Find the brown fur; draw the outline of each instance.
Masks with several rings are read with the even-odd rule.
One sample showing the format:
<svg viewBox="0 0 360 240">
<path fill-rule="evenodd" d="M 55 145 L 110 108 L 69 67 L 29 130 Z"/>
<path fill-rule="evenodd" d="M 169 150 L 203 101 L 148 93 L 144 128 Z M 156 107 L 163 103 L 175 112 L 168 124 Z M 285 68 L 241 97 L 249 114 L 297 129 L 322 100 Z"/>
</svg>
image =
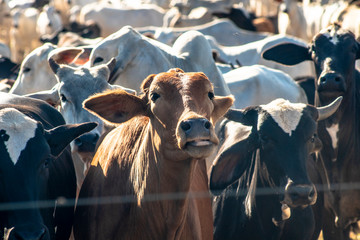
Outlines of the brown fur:
<svg viewBox="0 0 360 240">
<path fill-rule="evenodd" d="M 226 112 L 233 102 L 233 97 L 219 97 L 209 98 L 207 93 L 213 91 L 210 82 L 203 73 L 184 73 L 179 68 L 168 72 L 150 76 L 143 81 L 142 88 L 144 95 L 137 97 L 120 90 L 116 90 L 94 96 L 85 101 L 84 106 L 109 122 L 116 122 L 125 121 L 107 135 L 98 149 L 82 187 L 79 198 L 80 204 L 77 208 L 74 229 L 75 239 L 212 239 L 213 232 L 211 202 L 207 187 L 208 182 L 204 157 L 209 155 L 207 147 L 195 151 L 199 159 L 194 159 L 192 149 L 183 144 L 184 148 L 179 148 L 178 141 L 178 132 L 182 131 L 178 124 L 189 119 L 208 119 L 213 123 Z M 81 206 L 81 198 L 88 197 L 106 197 L 108 196 L 119 196 L 126 197 L 124 202 L 118 203 L 102 204 L 98 201 L 90 206 Z M 209 140 L 215 145 L 218 141 L 211 125 Z M 189 197 L 189 191 L 205 194 L 198 198 Z M 160 93 L 160 98 L 152 102 L 151 97 L 154 92 Z"/>
</svg>

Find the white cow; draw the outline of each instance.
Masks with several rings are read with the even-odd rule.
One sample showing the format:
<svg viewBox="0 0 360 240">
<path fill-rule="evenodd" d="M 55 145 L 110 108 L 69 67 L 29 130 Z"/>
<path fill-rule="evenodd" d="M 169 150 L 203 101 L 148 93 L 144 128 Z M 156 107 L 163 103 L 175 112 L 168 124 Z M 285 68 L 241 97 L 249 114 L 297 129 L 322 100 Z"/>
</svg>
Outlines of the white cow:
<svg viewBox="0 0 360 240">
<path fill-rule="evenodd" d="M 90 132 L 81 136 L 70 144 L 74 161 L 78 183 L 78 187 L 80 187 L 84 178 L 84 174 L 86 170 L 90 165 L 93 156 L 95 152 L 95 148 L 98 140 L 108 130 L 108 126 L 105 126 L 102 120 L 82 108 L 82 102 L 90 96 L 111 89 L 121 88 L 132 94 L 137 93 L 133 90 L 114 85 L 109 84 L 108 81 L 110 74 L 115 65 L 115 59 L 110 60 L 108 63 L 93 67 L 87 67 L 83 66 L 73 67 L 73 63 L 80 57 L 83 52 L 82 48 L 60 48 L 50 52 L 49 61 L 49 68 L 51 68 L 52 74 L 55 78 L 57 83 L 52 89 L 29 94 L 27 96 L 44 100 L 54 105 L 59 105 L 59 109 L 67 123 L 97 122 L 98 126 Z"/>
<path fill-rule="evenodd" d="M 56 10 L 53 6 L 49 6 L 47 5 L 45 6 L 44 6 L 37 19 L 37 25 L 36 29 L 39 37 L 43 35 L 51 35 L 62 30 L 63 26 L 60 14 L 56 12 Z"/>
<path fill-rule="evenodd" d="M 207 75 L 214 85 L 216 95 L 225 96 L 231 94 L 213 60 L 211 49 L 204 35 L 196 31 L 190 31 L 185 33 L 178 38 L 172 47 L 152 39 L 147 38 L 129 26 L 127 26 L 106 38 L 95 46 L 90 56 L 90 62 L 91 66 L 102 64 L 109 61 L 112 57 L 116 57 L 117 63 L 116 70 L 112 78 L 116 84 L 140 91 L 139 86 L 141 85 L 141 81 L 149 75 L 167 71 L 171 68 L 177 67 L 182 69 L 186 72 L 197 72 L 202 71 Z"/>
<path fill-rule="evenodd" d="M 83 65 L 88 59 L 91 49 L 83 47 L 77 49 L 76 55 L 70 55 L 71 51 L 64 51 L 69 48 L 56 48 L 58 47 L 49 43 L 45 43 L 45 44 L 35 49 L 29 54 L 25 58 L 22 63 L 20 69 L 19 74 L 13 86 L 10 91 L 10 93 L 21 95 L 23 95 L 45 90 L 51 89 L 57 82 L 53 72 L 50 67 L 48 63 L 48 59 L 50 55 L 54 55 L 57 51 L 62 52 L 68 54 L 61 57 L 64 59 L 66 58 L 69 59 L 65 62 L 69 63 L 70 59 L 75 61 L 71 62 L 72 66 Z M 78 55 L 78 51 L 82 51 L 82 55 Z"/>
<path fill-rule="evenodd" d="M 136 27 L 156 26 L 160 27 L 163 23 L 163 18 L 165 11 L 161 8 L 154 5 L 147 5 L 140 8 L 116 8 L 108 4 L 88 4 L 81 9 L 79 15 L 79 24 L 85 24 L 89 21 L 94 21 L 100 26 L 101 32 L 101 37 L 106 37 L 111 34 L 117 31 L 124 26 L 129 25 Z"/>
<path fill-rule="evenodd" d="M 19 74 L 13 86 L 10 90 L 10 93 L 22 95 L 43 90 L 51 89 L 57 82 L 55 77 L 50 68 L 47 62 L 48 57 L 50 52 L 56 48 L 56 46 L 49 43 L 47 43 L 35 49 L 25 57 L 25 58 L 22 62 L 20 69 Z"/>
<path fill-rule="evenodd" d="M 12 55 L 12 60 L 18 63 L 22 61 L 24 56 L 31 52 L 34 49 L 40 45 L 39 37 L 36 30 L 37 24 L 37 20 L 39 13 L 38 9 L 32 8 L 28 8 L 24 9 L 14 9 L 11 11 L 12 17 L 12 25 L 10 31 L 10 47 Z"/>
<path fill-rule="evenodd" d="M 277 98 L 283 98 L 295 103 L 298 102 L 307 103 L 307 98 L 303 89 L 287 74 L 281 71 L 270 68 L 260 65 L 254 65 L 250 66 L 244 66 L 223 74 L 224 78 L 230 89 L 232 94 L 235 96 L 235 101 L 234 105 L 238 108 L 244 108 L 248 106 L 260 105 L 261 104 L 266 104 Z"/>
<path fill-rule="evenodd" d="M 182 34 L 187 31 L 194 30 L 200 32 L 205 35 L 209 35 L 214 37 L 219 44 L 226 46 L 233 46 L 240 45 L 263 39 L 269 36 L 274 35 L 269 33 L 262 33 L 249 31 L 238 28 L 233 22 L 227 19 L 216 19 L 209 23 L 194 27 L 180 28 L 144 28 L 138 29 L 139 32 L 144 33 L 148 33 L 152 34 L 154 39 L 169 45 L 172 45 L 177 38 Z"/>
<path fill-rule="evenodd" d="M 286 34 L 295 36 L 303 39 L 308 42 L 310 42 L 315 34 L 316 34 L 322 29 L 328 26 L 329 24 L 337 21 L 339 16 L 348 5 L 348 3 L 342 1 L 336 2 L 332 4 L 327 5 L 323 5 L 316 3 L 304 4 L 295 0 L 284 0 L 284 3 L 280 5 L 280 10 L 278 16 L 278 32 L 282 34 Z"/>
<path fill-rule="evenodd" d="M 225 61 L 231 63 L 235 65 L 238 60 L 242 66 L 250 66 L 256 64 L 260 64 L 271 68 L 280 70 L 290 75 L 294 79 L 307 76 L 315 76 L 315 71 L 311 62 L 304 62 L 295 66 L 287 66 L 271 61 L 266 60 L 261 57 L 262 52 L 271 47 L 281 43 L 294 43 L 306 47 L 307 43 L 305 41 L 289 36 L 283 35 L 279 35 L 270 36 L 264 39 L 250 43 L 238 46 L 228 47 L 223 46 L 219 45 L 213 37 L 207 36 L 207 38 L 212 48 L 213 49 L 218 52 L 220 58 Z"/>
</svg>

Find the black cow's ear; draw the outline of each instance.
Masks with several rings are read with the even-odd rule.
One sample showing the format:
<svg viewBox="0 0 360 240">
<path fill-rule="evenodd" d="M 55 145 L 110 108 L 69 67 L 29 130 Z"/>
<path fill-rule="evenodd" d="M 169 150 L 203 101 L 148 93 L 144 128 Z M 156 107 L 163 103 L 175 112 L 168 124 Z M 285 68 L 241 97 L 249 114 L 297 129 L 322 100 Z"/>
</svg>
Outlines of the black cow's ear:
<svg viewBox="0 0 360 240">
<path fill-rule="evenodd" d="M 241 109 L 229 109 L 227 113 L 223 116 L 226 118 L 232 121 L 240 123 L 244 125 L 251 126 L 255 126 L 257 123 L 258 111 L 258 107 L 247 107 L 249 108 Z"/>
<path fill-rule="evenodd" d="M 236 181 L 243 175 L 246 170 L 250 168 L 251 161 L 253 152 L 256 148 L 254 141 L 255 134 L 251 134 L 246 138 L 242 139 L 242 140 L 235 143 L 229 147 L 220 152 L 215 159 L 211 168 L 210 173 L 209 186 L 210 190 L 213 195 L 219 195 L 223 190 Z"/>
<path fill-rule="evenodd" d="M 94 122 L 90 122 L 88 123 L 74 124 L 62 125 L 54 128 L 50 130 L 45 130 L 45 136 L 49 145 L 51 150 L 51 154 L 56 157 L 60 155 L 64 149 L 68 146 L 69 143 L 81 135 L 94 129 L 97 125 L 98 124 Z"/>
<path fill-rule="evenodd" d="M 270 48 L 266 50 L 262 53 L 262 57 L 267 60 L 271 60 L 285 65 L 295 65 L 304 61 L 308 60 L 312 60 L 311 55 L 308 48 L 306 47 L 291 43 L 286 43 L 284 44 L 280 44 Z"/>
</svg>

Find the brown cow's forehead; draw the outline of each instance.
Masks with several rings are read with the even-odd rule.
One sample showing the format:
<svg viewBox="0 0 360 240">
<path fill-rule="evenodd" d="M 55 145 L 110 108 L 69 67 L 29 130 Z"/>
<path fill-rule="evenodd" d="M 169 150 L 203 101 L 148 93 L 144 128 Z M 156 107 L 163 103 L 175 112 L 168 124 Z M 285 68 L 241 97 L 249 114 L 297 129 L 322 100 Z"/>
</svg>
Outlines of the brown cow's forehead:
<svg viewBox="0 0 360 240">
<path fill-rule="evenodd" d="M 151 84 L 150 90 L 158 89 L 166 93 L 168 91 L 174 91 L 174 90 L 178 91 L 182 90 L 195 91 L 201 91 L 202 89 L 205 91 L 212 91 L 213 89 L 212 85 L 208 78 L 207 78 L 205 74 L 196 72 L 185 73 L 177 72 L 167 72 L 163 73 L 156 75 L 156 76 Z"/>
</svg>

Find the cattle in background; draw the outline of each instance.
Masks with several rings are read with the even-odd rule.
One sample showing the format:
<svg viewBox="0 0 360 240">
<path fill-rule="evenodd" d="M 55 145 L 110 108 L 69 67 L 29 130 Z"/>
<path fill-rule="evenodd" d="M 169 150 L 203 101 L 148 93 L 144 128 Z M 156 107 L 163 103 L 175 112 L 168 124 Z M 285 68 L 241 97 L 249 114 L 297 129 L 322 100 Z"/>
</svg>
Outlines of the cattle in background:
<svg viewBox="0 0 360 240">
<path fill-rule="evenodd" d="M 350 31 L 343 29 L 337 24 L 333 24 L 316 35 L 308 48 L 291 44 L 278 45 L 264 52 L 263 56 L 267 59 L 290 65 L 309 60 L 314 62 L 317 78 L 315 82 L 316 95 L 315 104 L 321 106 L 327 104 L 340 95 L 344 98 L 338 111 L 327 120 L 319 122 L 318 132 L 324 146 L 320 156 L 324 162 L 331 188 L 326 203 L 327 208 L 323 232 L 326 239 L 347 239 L 351 224 L 360 219 L 360 191 L 355 185 L 360 182 L 360 177 L 357 170 L 360 166 L 360 158 L 359 151 L 360 147 L 359 108 L 360 101 L 359 90 L 360 73 L 355 68 L 355 60 L 360 58 L 360 43 L 355 40 L 355 36 Z"/>
<path fill-rule="evenodd" d="M 213 15 L 220 18 L 227 18 L 234 22 L 239 28 L 251 31 L 266 32 L 275 33 L 275 28 L 274 24 L 269 18 L 263 17 L 257 17 L 254 13 L 246 11 L 244 8 L 236 7 L 232 7 L 228 13 L 215 12 Z"/>
<path fill-rule="evenodd" d="M 96 123 L 90 123 L 75 125 L 66 125 L 60 113 L 45 102 L 38 100 L 4 93 L 0 93 L 0 182 L 0 204 L 15 204 L 27 202 L 33 206 L 17 209 L 8 208 L 0 210 L 0 236 L 4 236 L 4 228 L 8 229 L 7 235 L 9 239 L 69 239 L 72 227 L 76 192 L 76 178 L 68 144 L 74 139 L 95 127 Z M 34 201 L 49 201 L 46 207 L 39 205 Z M 62 206 L 58 198 L 63 198 L 68 206 Z"/>
<path fill-rule="evenodd" d="M 224 116 L 228 119 L 222 122 L 219 135 L 222 140 L 221 147 L 211 168 L 210 179 L 210 190 L 215 196 L 213 203 L 214 225 L 214 239 L 234 239 L 240 237 L 244 239 L 314 239 L 315 221 L 311 206 L 317 201 L 317 193 L 315 187 L 308 177 L 307 162 L 310 154 L 320 150 L 322 144 L 316 133 L 316 122 L 325 119 L 335 112 L 341 103 L 341 97 L 330 105 L 319 109 L 313 106 L 300 103 L 291 103 L 283 99 L 277 99 L 265 105 L 248 107 L 242 110 L 231 110 Z"/>
<path fill-rule="evenodd" d="M 155 73 L 163 72 L 175 67 L 179 67 L 186 71 L 201 71 L 206 74 L 215 86 L 215 94 L 222 96 L 230 95 L 230 90 L 224 81 L 222 76 L 217 68 L 213 59 L 211 49 L 205 37 L 200 33 L 196 31 L 190 31 L 185 33 L 179 37 L 172 47 L 146 37 L 142 35 L 130 26 L 126 26 L 103 40 L 95 46 L 90 55 L 90 65 L 94 66 L 108 62 L 113 56 L 116 60 L 117 64 L 113 73 L 110 81 L 116 84 L 139 91 L 140 81 L 149 75 Z"/>
<path fill-rule="evenodd" d="M 41 46 L 35 49 L 29 54 L 26 57 L 21 64 L 19 74 L 13 86 L 9 92 L 18 95 L 23 95 L 45 90 L 51 89 L 57 82 L 56 78 L 48 63 L 48 59 L 51 55 L 70 48 L 57 48 L 56 46 L 49 43 L 46 43 Z M 67 51 L 68 55 L 63 54 L 62 58 L 67 60 L 66 63 L 75 66 L 81 65 L 85 64 L 88 60 L 91 48 L 87 47 L 81 47 L 77 49 L 76 55 L 71 55 L 72 51 Z M 80 50 L 83 53 L 78 54 Z"/>
<path fill-rule="evenodd" d="M 254 65 L 250 66 L 244 66 L 233 70 L 223 74 L 224 79 L 235 98 L 234 106 L 238 108 L 243 108 L 254 105 L 266 104 L 277 98 L 283 98 L 294 103 L 307 103 L 307 98 L 303 89 L 288 75 L 280 71 L 260 65 Z"/>
<path fill-rule="evenodd" d="M 205 159 L 214 149 L 218 142 L 213 126 L 232 104 L 233 97 L 214 97 L 214 89 L 208 78 L 202 73 L 185 73 L 179 69 L 172 69 L 165 73 L 152 74 L 142 82 L 142 96 L 134 96 L 120 90 L 103 93 L 91 97 L 84 102 L 84 107 L 95 114 L 114 124 L 122 123 L 107 135 L 98 149 L 81 189 L 75 214 L 74 231 L 75 239 L 110 239 L 114 238 L 133 239 L 212 239 L 212 219 L 210 198 L 189 198 L 189 192 L 208 192 Z M 132 202 L 104 204 L 97 202 L 88 206 L 81 205 L 82 198 L 112 197 L 110 196 L 129 196 Z M 176 193 L 184 194 L 183 198 L 163 200 L 162 196 Z M 150 196 L 155 196 L 154 200 L 148 201 Z"/>
<path fill-rule="evenodd" d="M 157 40 L 164 43 L 168 45 L 172 45 L 179 36 L 184 33 L 188 31 L 193 30 L 198 31 L 205 35 L 209 35 L 214 37 L 219 44 L 226 46 L 233 46 L 240 45 L 263 39 L 272 35 L 269 33 L 265 33 L 253 32 L 241 29 L 236 26 L 232 21 L 224 19 L 216 19 L 209 23 L 197 26 L 192 27 L 180 28 L 158 28 L 154 27 L 142 28 L 137 28 L 139 32 L 151 34 L 153 39 Z"/>
<path fill-rule="evenodd" d="M 32 8 L 27 8 L 25 9 L 14 9 L 11 11 L 12 17 L 12 23 L 9 35 L 10 41 L 10 46 L 12 57 L 12 61 L 19 63 L 23 60 L 24 56 L 28 54 L 34 49 L 40 45 L 39 38 L 36 30 L 37 24 L 37 19 L 39 14 L 39 10 Z"/>
<path fill-rule="evenodd" d="M 257 64 L 263 65 L 275 69 L 280 70 L 290 75 L 294 79 L 307 76 L 315 76 L 315 71 L 313 65 L 309 62 L 301 63 L 295 66 L 287 66 L 271 61 L 266 60 L 261 57 L 262 52 L 271 47 L 280 43 L 284 43 L 288 42 L 299 44 L 297 45 L 308 46 L 305 42 L 300 39 L 289 36 L 283 35 L 273 35 L 261 40 L 256 41 L 238 46 L 234 46 L 228 47 L 219 45 L 213 37 L 206 36 L 210 44 L 212 49 L 219 53 L 219 57 L 226 62 L 234 64 L 238 61 L 242 66 L 249 66 Z"/>
<path fill-rule="evenodd" d="M 120 86 L 109 84 L 110 75 L 116 64 L 115 60 L 111 59 L 108 63 L 93 67 L 88 67 L 84 66 L 74 67 L 70 65 L 84 50 L 80 48 L 72 48 L 62 49 L 60 48 L 50 54 L 49 59 L 49 63 L 53 76 L 55 73 L 57 84 L 50 90 L 41 91 L 25 95 L 35 98 L 41 99 L 53 105 L 56 105 L 63 116 L 66 123 L 71 124 L 87 122 L 97 122 L 99 126 L 90 132 L 82 135 L 74 141 L 70 143 L 71 149 L 73 155 L 78 185 L 80 187 L 84 178 L 86 169 L 90 166 L 91 161 L 95 153 L 95 148 L 100 137 L 112 127 L 105 126 L 102 120 L 82 108 L 82 102 L 90 96 L 108 90 L 120 88 L 124 89 L 130 93 L 135 94 L 134 90 L 123 88 Z"/>
<path fill-rule="evenodd" d="M 281 34 L 286 34 L 295 36 L 300 38 L 308 42 L 312 40 L 313 36 L 319 32 L 322 29 L 326 27 L 330 24 L 337 21 L 339 16 L 343 10 L 347 7 L 347 3 L 341 1 L 326 5 L 322 5 L 316 2 L 308 4 L 301 3 L 295 0 L 284 0 L 284 3 L 280 5 L 280 8 L 278 16 L 278 32 Z"/>
<path fill-rule="evenodd" d="M 51 89 L 57 82 L 55 77 L 50 68 L 47 62 L 48 56 L 50 52 L 57 48 L 55 47 L 57 46 L 47 43 L 35 49 L 25 57 L 21 64 L 18 76 L 13 86 L 10 90 L 10 93 L 22 95 L 43 90 Z"/>
<path fill-rule="evenodd" d="M 94 4 L 89 4 L 81 8 L 79 15 L 79 24 L 85 24 L 89 21 L 95 22 L 100 26 L 101 32 L 101 37 L 106 37 L 122 28 L 127 25 L 132 25 L 130 26 L 137 27 L 156 26 L 160 27 L 163 23 L 163 18 L 165 11 L 159 7 L 152 5 L 146 6 L 142 6 L 138 8 L 116 8 L 112 6 L 105 3 L 100 4 L 96 3 Z"/>
<path fill-rule="evenodd" d="M 63 25 L 60 14 L 56 12 L 55 8 L 52 6 L 45 5 L 42 9 L 42 10 L 39 14 L 37 19 L 37 23 L 36 30 L 39 38 L 43 35 L 51 35 L 62 30 L 63 26 Z"/>
<path fill-rule="evenodd" d="M 62 38 L 64 38 L 64 35 L 72 35 L 77 36 L 81 39 L 84 41 L 77 43 L 72 44 L 74 45 L 67 45 L 75 47 L 78 46 L 90 45 L 94 45 L 95 43 L 90 41 L 96 41 L 97 38 L 99 42 L 100 32 L 101 32 L 100 28 L 97 24 L 93 22 L 89 22 L 85 25 L 76 23 L 77 22 L 72 22 L 68 25 L 70 26 L 65 26 L 62 30 L 54 33 L 55 34 L 49 35 L 43 35 L 40 37 L 40 41 L 44 43 L 49 42 L 53 44 L 60 46 L 58 47 L 64 46 L 64 44 Z"/>
</svg>

